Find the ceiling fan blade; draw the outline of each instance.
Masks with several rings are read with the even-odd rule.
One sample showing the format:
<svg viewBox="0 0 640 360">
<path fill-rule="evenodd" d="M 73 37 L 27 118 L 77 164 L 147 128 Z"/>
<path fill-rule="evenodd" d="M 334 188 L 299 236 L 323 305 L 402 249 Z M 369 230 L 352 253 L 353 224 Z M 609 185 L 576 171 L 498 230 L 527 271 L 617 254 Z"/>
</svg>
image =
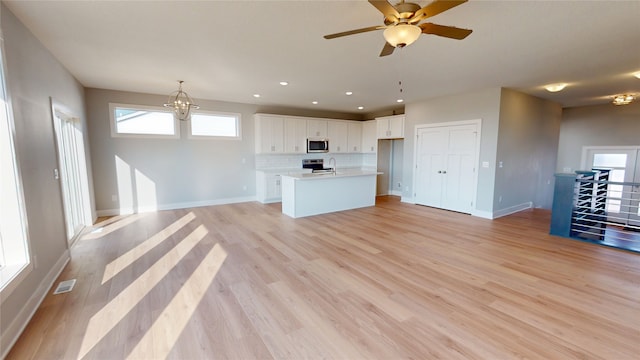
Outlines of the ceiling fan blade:
<svg viewBox="0 0 640 360">
<path fill-rule="evenodd" d="M 371 4 L 379 10 L 385 17 L 394 16 L 395 18 L 399 18 L 400 16 L 399 12 L 387 1 L 385 0 L 368 0 Z"/>
<path fill-rule="evenodd" d="M 412 18 L 410 18 L 408 22 L 414 24 L 420 21 L 436 15 L 448 10 L 452 8 L 468 1 L 469 0 L 436 0 L 417 11 L 415 13 Z"/>
<path fill-rule="evenodd" d="M 444 37 L 461 40 L 465 38 L 473 31 L 468 29 L 463 29 L 450 26 L 447 26 L 430 23 L 424 23 L 419 25 L 418 26 L 422 29 L 422 33 L 427 34 L 431 34 Z"/>
<path fill-rule="evenodd" d="M 330 39 L 361 33 L 378 30 L 386 28 L 386 26 L 374 26 L 370 27 L 352 30 L 333 34 L 325 35 L 324 38 L 326 39 Z"/>
<path fill-rule="evenodd" d="M 395 47 L 394 47 L 387 42 L 386 42 L 379 56 L 381 57 L 389 55 L 391 55 L 395 49 Z"/>
</svg>

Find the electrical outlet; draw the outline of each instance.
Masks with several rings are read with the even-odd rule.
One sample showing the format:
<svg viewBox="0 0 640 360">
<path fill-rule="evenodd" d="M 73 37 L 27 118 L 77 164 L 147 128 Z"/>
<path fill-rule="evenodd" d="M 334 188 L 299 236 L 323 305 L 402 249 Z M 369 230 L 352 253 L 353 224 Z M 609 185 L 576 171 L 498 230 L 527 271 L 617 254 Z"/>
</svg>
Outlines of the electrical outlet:
<svg viewBox="0 0 640 360">
<path fill-rule="evenodd" d="M 243 186 L 243 191 L 246 191 L 247 190 L 247 186 L 245 186 L 247 185 Z"/>
<path fill-rule="evenodd" d="M 500 204 L 502 201 L 502 196 L 499 196 L 499 200 L 498 198 Z"/>
<path fill-rule="evenodd" d="M 401 182 L 398 182 L 397 186 L 399 186 L 397 187 L 401 189 Z"/>
<path fill-rule="evenodd" d="M 116 195 L 112 195 L 112 202 L 114 202 L 118 201 L 118 196 Z"/>
</svg>

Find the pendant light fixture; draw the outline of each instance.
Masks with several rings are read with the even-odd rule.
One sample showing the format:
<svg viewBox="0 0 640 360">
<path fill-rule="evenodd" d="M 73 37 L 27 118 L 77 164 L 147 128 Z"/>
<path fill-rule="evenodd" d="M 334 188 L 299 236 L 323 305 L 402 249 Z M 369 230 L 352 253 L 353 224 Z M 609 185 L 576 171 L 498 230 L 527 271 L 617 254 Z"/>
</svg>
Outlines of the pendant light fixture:
<svg viewBox="0 0 640 360">
<path fill-rule="evenodd" d="M 179 86 L 178 90 L 170 94 L 168 101 L 163 105 L 166 107 L 173 108 L 174 113 L 177 118 L 182 121 L 186 121 L 190 120 L 191 114 L 191 109 L 199 109 L 199 106 L 195 104 L 188 94 L 182 90 L 183 80 L 178 80 Z"/>
</svg>

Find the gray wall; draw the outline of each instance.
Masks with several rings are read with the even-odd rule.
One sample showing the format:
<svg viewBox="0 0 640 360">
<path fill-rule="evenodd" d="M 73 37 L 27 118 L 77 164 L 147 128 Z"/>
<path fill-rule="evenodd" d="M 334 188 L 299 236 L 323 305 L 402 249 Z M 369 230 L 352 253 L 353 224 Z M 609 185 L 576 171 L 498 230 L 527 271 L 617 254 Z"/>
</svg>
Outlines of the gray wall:
<svg viewBox="0 0 640 360">
<path fill-rule="evenodd" d="M 166 101 L 166 96 L 96 89 L 87 89 L 86 94 L 91 151 L 91 157 L 93 165 L 96 204 L 99 215 L 117 212 L 121 205 L 125 208 L 129 202 L 124 193 L 119 193 L 118 176 L 129 177 L 134 194 L 134 205 L 136 209 L 151 206 L 145 195 L 136 193 L 136 187 L 141 179 L 136 177 L 136 171 L 144 175 L 155 188 L 153 196 L 158 209 L 177 208 L 254 199 L 255 195 L 254 116 L 257 109 L 254 105 L 198 100 L 201 110 L 241 113 L 242 140 L 187 139 L 187 123 L 181 121 L 181 139 L 126 138 L 113 138 L 110 133 L 109 103 L 158 106 Z M 129 166 L 129 172 L 116 172 L 116 157 Z M 112 201 L 112 195 L 118 195 L 118 201 Z"/>
<path fill-rule="evenodd" d="M 421 124 L 428 124 L 467 120 L 482 119 L 481 139 L 479 159 L 481 163 L 486 160 L 491 166 L 487 168 L 479 167 L 476 210 L 487 213 L 491 213 L 493 209 L 495 174 L 495 165 L 499 120 L 501 88 L 490 88 L 474 92 L 430 99 L 412 103 L 407 103 L 405 109 L 405 128 L 403 174 L 403 180 L 405 185 L 403 193 L 403 201 L 413 201 L 413 190 L 415 139 L 415 126 Z"/>
<path fill-rule="evenodd" d="M 0 325 L 2 340 L 0 347 L 3 352 L 15 338 L 52 284 L 68 257 L 60 183 L 52 177 L 54 169 L 58 167 L 51 112 L 50 97 L 63 104 L 82 120 L 84 129 L 85 114 L 83 88 L 76 80 L 17 19 L 2 3 L 0 24 L 5 41 L 7 87 L 14 113 L 15 125 L 15 143 L 22 180 L 28 224 L 28 234 L 32 259 L 35 268 L 7 298 L 3 298 L 0 310 Z"/>
<path fill-rule="evenodd" d="M 571 172 L 581 169 L 582 146 L 640 146 L 640 102 L 637 101 L 628 105 L 620 106 L 609 104 L 570 108 L 564 108 L 561 122 L 556 172 L 564 172 L 564 168 L 570 168 Z"/>
<path fill-rule="evenodd" d="M 394 194 L 401 194 L 404 185 L 403 178 L 403 170 L 404 148 L 404 140 L 400 139 L 395 139 L 397 140 L 393 140 L 392 151 L 392 159 L 391 184 L 391 188 Z"/>
<path fill-rule="evenodd" d="M 553 193 L 554 174 L 555 170 L 562 109 L 558 104 L 509 89 L 502 89 L 500 105 L 500 119 L 498 136 L 497 159 L 498 165 L 496 169 L 494 203 L 494 213 L 531 202 L 534 207 L 551 208 Z M 503 166 L 498 166 L 501 161 Z"/>
</svg>

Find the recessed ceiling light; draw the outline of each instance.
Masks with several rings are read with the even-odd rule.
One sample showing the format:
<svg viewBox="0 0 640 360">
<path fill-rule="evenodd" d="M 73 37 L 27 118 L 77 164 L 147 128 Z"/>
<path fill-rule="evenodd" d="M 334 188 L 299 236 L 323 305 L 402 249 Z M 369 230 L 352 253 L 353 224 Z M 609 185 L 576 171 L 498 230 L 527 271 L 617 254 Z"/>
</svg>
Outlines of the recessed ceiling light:
<svg viewBox="0 0 640 360">
<path fill-rule="evenodd" d="M 397 103 L 401 103 L 405 100 L 401 99 L 397 99 L 396 101 Z"/>
<path fill-rule="evenodd" d="M 362 106 L 358 106 L 358 110 L 362 110 L 365 108 Z"/>
<path fill-rule="evenodd" d="M 632 74 L 635 76 L 635 77 L 640 79 L 640 71 L 638 71 Z"/>
<path fill-rule="evenodd" d="M 282 81 L 278 83 L 283 86 L 287 86 L 289 83 L 286 81 Z"/>
<path fill-rule="evenodd" d="M 353 94 L 353 92 L 352 91 L 348 91 L 344 93 L 348 96 L 349 96 Z"/>
<path fill-rule="evenodd" d="M 312 104 L 317 105 L 318 103 L 318 101 L 312 101 Z"/>
<path fill-rule="evenodd" d="M 253 97 L 258 98 L 260 98 L 261 95 L 259 94 L 253 94 Z"/>
<path fill-rule="evenodd" d="M 555 84 L 550 84 L 545 86 L 545 89 L 550 92 L 557 92 L 562 90 L 569 84 L 563 83 L 557 83 Z"/>
</svg>

